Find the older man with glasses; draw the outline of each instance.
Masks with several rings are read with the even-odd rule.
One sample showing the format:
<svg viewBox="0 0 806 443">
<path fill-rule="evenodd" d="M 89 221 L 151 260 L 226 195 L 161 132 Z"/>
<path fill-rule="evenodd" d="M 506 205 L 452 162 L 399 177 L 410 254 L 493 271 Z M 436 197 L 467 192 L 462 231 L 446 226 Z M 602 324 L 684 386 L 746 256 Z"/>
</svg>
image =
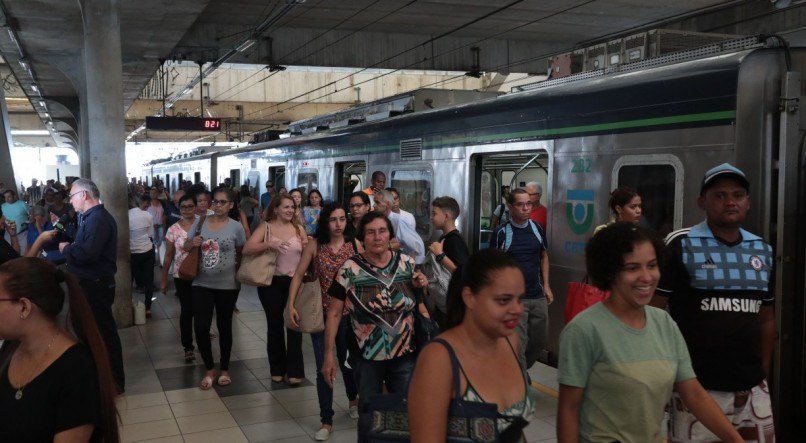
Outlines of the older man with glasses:
<svg viewBox="0 0 806 443">
<path fill-rule="evenodd" d="M 76 276 L 95 317 L 101 335 L 106 345 L 112 372 L 120 394 L 124 392 L 125 380 L 121 344 L 112 312 L 112 306 L 115 296 L 115 282 L 117 251 L 117 224 L 115 220 L 100 201 L 100 192 L 94 182 L 87 179 L 78 179 L 72 183 L 69 202 L 82 217 L 74 239 L 72 243 L 64 242 L 59 243 L 59 249 L 66 259 L 68 272 Z"/>
<path fill-rule="evenodd" d="M 541 204 L 540 202 L 543 192 L 542 186 L 538 183 L 533 181 L 526 184 L 524 188 L 529 195 L 532 205 L 532 209 L 529 217 L 533 221 L 539 224 L 543 231 L 547 233 L 547 207 Z"/>
<path fill-rule="evenodd" d="M 548 320 L 547 305 L 552 302 L 554 297 L 549 285 L 549 263 L 545 233 L 539 225 L 530 219 L 533 203 L 529 192 L 524 189 L 515 189 L 509 195 L 507 201 L 511 219 L 501 225 L 494 231 L 490 243 L 490 248 L 496 248 L 504 251 L 516 261 L 521 269 L 526 283 L 526 292 L 522 299 L 524 310 L 517 328 L 521 343 L 520 359 L 528 370 L 538 359 L 546 345 L 548 333 Z"/>
</svg>

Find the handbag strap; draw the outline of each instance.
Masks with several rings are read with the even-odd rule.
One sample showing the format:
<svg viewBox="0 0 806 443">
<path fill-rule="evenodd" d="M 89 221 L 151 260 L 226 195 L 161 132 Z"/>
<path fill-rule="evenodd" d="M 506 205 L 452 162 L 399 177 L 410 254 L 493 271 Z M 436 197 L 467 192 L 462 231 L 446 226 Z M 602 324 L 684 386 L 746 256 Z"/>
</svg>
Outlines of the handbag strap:
<svg viewBox="0 0 806 443">
<path fill-rule="evenodd" d="M 266 243 L 269 235 L 270 233 L 270 225 L 268 221 L 266 221 L 266 228 L 264 232 L 264 236 L 263 243 Z"/>
<path fill-rule="evenodd" d="M 460 390 L 461 388 L 459 372 L 461 368 L 461 366 L 455 353 L 452 347 L 448 342 L 441 338 L 434 338 L 431 342 L 439 343 L 445 347 L 449 355 L 451 362 L 451 367 L 453 382 L 454 399 L 461 399 L 462 395 Z"/>
<path fill-rule="evenodd" d="M 194 237 L 198 236 L 202 233 L 201 232 L 203 225 L 206 220 L 206 214 L 205 214 L 201 216 L 200 217 Z"/>
</svg>

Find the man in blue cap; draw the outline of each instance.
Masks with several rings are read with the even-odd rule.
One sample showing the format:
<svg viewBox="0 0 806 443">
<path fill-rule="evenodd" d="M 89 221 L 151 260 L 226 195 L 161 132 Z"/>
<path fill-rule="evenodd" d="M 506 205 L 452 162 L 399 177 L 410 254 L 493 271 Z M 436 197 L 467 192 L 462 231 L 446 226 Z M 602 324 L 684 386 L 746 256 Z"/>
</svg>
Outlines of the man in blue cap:
<svg viewBox="0 0 806 443">
<path fill-rule="evenodd" d="M 774 429 L 771 404 L 766 379 L 769 373 L 775 334 L 774 295 L 769 289 L 773 268 L 773 249 L 759 237 L 741 228 L 750 207 L 749 183 L 743 171 L 725 162 L 707 171 L 702 182 L 698 205 L 705 213 L 706 219 L 697 225 L 671 233 L 666 237 L 667 251 L 653 305 L 661 307 L 668 306 L 686 341 L 697 378 L 720 406 L 742 436 L 749 441 L 774 442 Z M 671 403 L 668 435 L 670 442 L 718 441 L 716 437 L 701 424 L 675 394 Z"/>
</svg>

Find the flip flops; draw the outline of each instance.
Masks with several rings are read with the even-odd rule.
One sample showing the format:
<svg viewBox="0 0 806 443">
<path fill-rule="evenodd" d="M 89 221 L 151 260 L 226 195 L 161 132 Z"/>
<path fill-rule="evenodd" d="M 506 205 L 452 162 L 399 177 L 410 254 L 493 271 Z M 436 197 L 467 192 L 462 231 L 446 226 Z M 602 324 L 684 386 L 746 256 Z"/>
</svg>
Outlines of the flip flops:
<svg viewBox="0 0 806 443">
<path fill-rule="evenodd" d="M 227 375 L 220 375 L 218 378 L 217 382 L 219 386 L 227 386 L 231 384 L 232 382 L 231 377 Z"/>
</svg>

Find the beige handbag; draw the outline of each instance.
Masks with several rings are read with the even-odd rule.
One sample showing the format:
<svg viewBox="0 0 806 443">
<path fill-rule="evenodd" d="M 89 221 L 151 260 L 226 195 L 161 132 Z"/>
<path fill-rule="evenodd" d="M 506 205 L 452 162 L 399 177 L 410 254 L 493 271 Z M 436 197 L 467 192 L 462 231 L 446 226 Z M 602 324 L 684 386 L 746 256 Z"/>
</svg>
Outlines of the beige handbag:
<svg viewBox="0 0 806 443">
<path fill-rule="evenodd" d="M 317 333 L 323 331 L 325 327 L 321 288 L 318 278 L 312 276 L 313 272 L 306 272 L 303 283 L 295 300 L 294 306 L 299 316 L 299 327 L 295 327 L 291 321 L 287 303 L 283 314 L 285 326 L 290 329 L 305 333 Z"/>
<path fill-rule="evenodd" d="M 267 251 L 257 255 L 244 255 L 236 275 L 236 279 L 243 284 L 254 286 L 268 286 L 271 284 L 275 270 L 278 251 L 269 248 Z M 264 233 L 263 243 L 266 243 L 270 233 L 270 226 L 267 221 Z"/>
</svg>

